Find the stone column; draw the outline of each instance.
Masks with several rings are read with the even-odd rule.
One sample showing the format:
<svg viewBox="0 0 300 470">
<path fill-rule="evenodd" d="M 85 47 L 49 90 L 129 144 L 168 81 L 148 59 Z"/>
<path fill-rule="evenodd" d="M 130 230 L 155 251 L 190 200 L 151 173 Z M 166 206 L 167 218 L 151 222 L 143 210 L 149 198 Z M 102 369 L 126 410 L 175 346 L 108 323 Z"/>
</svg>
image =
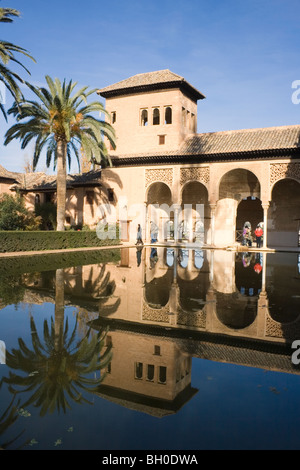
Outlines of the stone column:
<svg viewBox="0 0 300 470">
<path fill-rule="evenodd" d="M 266 258 L 267 254 L 265 253 L 263 253 L 263 258 L 262 275 L 262 291 L 265 292 L 266 288 L 266 266 L 267 266 L 266 262 Z"/>
<path fill-rule="evenodd" d="M 209 280 L 212 287 L 214 280 L 214 252 L 213 250 L 211 251 L 210 249 L 210 257 L 211 255 L 209 266 Z"/>
<path fill-rule="evenodd" d="M 148 228 L 149 224 L 148 217 L 148 205 L 146 200 L 144 203 L 144 232 L 143 236 L 144 242 L 147 242 L 149 238 L 149 232 Z"/>
<path fill-rule="evenodd" d="M 177 243 L 178 241 L 178 233 L 180 220 L 179 222 L 179 215 L 181 208 L 180 204 L 175 204 L 173 205 L 174 209 L 174 242 Z"/>
<path fill-rule="evenodd" d="M 210 205 L 211 217 L 211 245 L 214 246 L 215 242 L 215 219 L 216 203 L 211 203 L 213 204 L 208 204 Z"/>
<path fill-rule="evenodd" d="M 263 221 L 264 225 L 263 232 L 263 248 L 267 248 L 267 232 L 268 228 L 267 225 L 268 219 L 268 215 L 269 201 L 268 203 L 264 203 L 262 204 L 263 212 Z"/>
</svg>

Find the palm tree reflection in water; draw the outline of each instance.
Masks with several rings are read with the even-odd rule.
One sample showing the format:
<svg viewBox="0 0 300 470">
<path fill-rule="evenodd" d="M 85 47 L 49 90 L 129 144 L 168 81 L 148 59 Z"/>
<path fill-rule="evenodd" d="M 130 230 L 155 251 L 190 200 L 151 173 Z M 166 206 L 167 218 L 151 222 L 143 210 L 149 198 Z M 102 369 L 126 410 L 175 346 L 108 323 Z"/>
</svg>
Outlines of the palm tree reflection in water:
<svg viewBox="0 0 300 470">
<path fill-rule="evenodd" d="M 15 400 L 15 395 L 11 401 L 9 405 L 0 417 L 0 436 L 4 435 L 4 434 L 8 429 L 11 426 L 16 422 L 19 416 L 18 410 L 19 402 L 16 404 L 14 404 Z M 3 440 L 3 438 L 0 438 L 0 450 L 6 450 L 10 448 L 20 437 L 24 433 L 23 429 L 18 435 L 13 438 L 9 440 Z M 18 450 L 23 448 L 28 444 L 28 440 L 20 444 L 17 448 Z"/>
<path fill-rule="evenodd" d="M 104 370 L 108 365 L 112 358 L 111 344 L 106 347 L 105 342 L 107 333 L 107 329 L 102 329 L 97 333 L 92 335 L 90 329 L 82 339 L 78 339 L 76 334 L 78 317 L 73 328 L 70 332 L 68 318 L 64 321 L 65 314 L 64 307 L 64 270 L 59 268 L 56 272 L 56 290 L 55 319 L 51 318 L 50 324 L 45 320 L 43 326 L 43 342 L 39 336 L 34 319 L 30 317 L 30 324 L 32 343 L 32 348 L 28 347 L 22 338 L 18 339 L 19 348 L 7 353 L 6 362 L 8 367 L 14 370 L 23 371 L 22 375 L 10 372 L 8 377 L 2 379 L 2 383 L 8 384 L 10 392 L 16 395 L 29 393 L 30 395 L 21 406 L 26 407 L 31 404 L 40 409 L 40 415 L 44 416 L 47 412 L 52 413 L 57 409 L 65 412 L 71 408 L 71 401 L 78 403 L 91 403 L 83 394 L 95 392 L 105 376 Z"/>
</svg>

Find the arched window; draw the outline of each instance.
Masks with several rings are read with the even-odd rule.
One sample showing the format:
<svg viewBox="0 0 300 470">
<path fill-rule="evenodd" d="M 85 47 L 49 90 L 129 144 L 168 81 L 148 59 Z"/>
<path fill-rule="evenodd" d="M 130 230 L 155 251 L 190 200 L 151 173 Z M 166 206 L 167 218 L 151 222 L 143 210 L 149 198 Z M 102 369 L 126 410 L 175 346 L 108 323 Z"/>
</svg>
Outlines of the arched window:
<svg viewBox="0 0 300 470">
<path fill-rule="evenodd" d="M 186 124 L 186 114 L 187 116 L 186 110 L 183 106 L 182 108 L 182 124 L 185 128 Z"/>
<path fill-rule="evenodd" d="M 158 108 L 154 108 L 153 113 L 153 125 L 159 125 L 160 123 L 160 113 Z"/>
<path fill-rule="evenodd" d="M 148 365 L 147 368 L 147 380 L 152 381 L 154 380 L 154 365 Z"/>
<path fill-rule="evenodd" d="M 191 128 L 192 132 L 196 132 L 196 120 L 195 115 L 193 112 L 191 115 Z"/>
<path fill-rule="evenodd" d="M 143 111 L 142 109 L 141 116 L 141 125 L 143 126 L 147 126 L 148 122 L 148 112 L 145 108 Z"/>
<path fill-rule="evenodd" d="M 159 383 L 166 383 L 166 380 L 167 376 L 166 378 L 167 368 L 164 366 L 160 366 L 159 369 Z"/>
<path fill-rule="evenodd" d="M 166 107 L 165 112 L 165 124 L 172 124 L 172 108 L 170 107 Z"/>
<path fill-rule="evenodd" d="M 143 364 L 139 362 L 138 361 L 135 365 L 135 378 L 140 379 L 142 379 L 143 375 Z"/>
</svg>

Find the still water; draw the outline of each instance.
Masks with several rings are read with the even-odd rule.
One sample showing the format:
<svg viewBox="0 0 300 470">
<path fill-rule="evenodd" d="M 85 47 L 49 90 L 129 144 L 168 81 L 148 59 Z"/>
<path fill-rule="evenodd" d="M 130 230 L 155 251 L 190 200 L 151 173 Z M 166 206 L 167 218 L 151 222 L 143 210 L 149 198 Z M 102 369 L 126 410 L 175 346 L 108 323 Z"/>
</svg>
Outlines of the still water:
<svg viewBox="0 0 300 470">
<path fill-rule="evenodd" d="M 109 249 L 94 253 L 5 259 L 0 260 L 0 382 L 0 447 L 9 449 L 40 450 L 79 449 L 94 450 L 140 450 L 263 449 L 300 449 L 299 427 L 300 421 L 300 370 L 292 360 L 292 342 L 300 338 L 300 265 L 296 253 L 239 253 L 220 250 L 197 250 L 143 247 L 117 250 Z"/>
</svg>

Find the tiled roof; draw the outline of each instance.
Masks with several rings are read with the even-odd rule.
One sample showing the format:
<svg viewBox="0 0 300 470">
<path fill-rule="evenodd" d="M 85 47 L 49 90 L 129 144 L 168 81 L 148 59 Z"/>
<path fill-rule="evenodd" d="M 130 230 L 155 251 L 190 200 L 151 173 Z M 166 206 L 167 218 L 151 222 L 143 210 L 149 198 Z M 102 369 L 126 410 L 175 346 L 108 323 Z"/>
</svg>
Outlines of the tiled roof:
<svg viewBox="0 0 300 470">
<path fill-rule="evenodd" d="M 51 190 L 56 191 L 56 175 L 47 175 L 44 173 L 25 173 L 19 175 L 18 181 L 15 187 L 20 189 L 29 191 L 30 190 L 38 191 L 39 190 Z M 70 189 L 76 187 L 100 185 L 101 170 L 93 170 L 88 172 L 80 174 L 67 175 L 67 188 Z"/>
<path fill-rule="evenodd" d="M 131 90 L 136 90 L 142 88 L 160 87 L 161 88 L 170 84 L 177 84 L 177 86 L 185 86 L 189 88 L 196 96 L 197 94 L 197 99 L 202 99 L 206 97 L 196 89 L 189 84 L 184 78 L 174 73 L 167 69 L 162 70 L 151 72 L 138 74 L 126 79 L 98 90 L 98 94 L 104 97 L 108 96 L 111 94 L 115 94 Z"/>
<path fill-rule="evenodd" d="M 218 154 L 267 150 L 284 149 L 292 149 L 300 147 L 300 125 L 288 126 L 265 128 L 238 130 L 199 134 L 188 137 L 183 144 L 179 152 L 183 154 Z"/>
<path fill-rule="evenodd" d="M 1 165 L 0 166 L 0 178 L 4 178 L 14 180 L 14 181 L 17 180 L 18 176 L 20 175 L 19 173 L 11 172 L 7 170 Z"/>
<path fill-rule="evenodd" d="M 214 158 L 214 156 L 221 155 L 226 159 L 235 154 L 258 153 L 271 152 L 278 152 L 286 150 L 294 151 L 300 148 L 300 125 L 293 125 L 289 126 L 285 126 L 265 128 L 224 131 L 191 135 L 187 137 L 177 151 L 167 151 L 120 155 L 115 157 L 111 157 L 114 163 L 127 159 L 139 159 L 155 157 L 161 159 L 171 157 L 187 157 L 186 164 L 189 160 L 188 157 L 196 156 L 204 159 L 208 157 Z"/>
</svg>

